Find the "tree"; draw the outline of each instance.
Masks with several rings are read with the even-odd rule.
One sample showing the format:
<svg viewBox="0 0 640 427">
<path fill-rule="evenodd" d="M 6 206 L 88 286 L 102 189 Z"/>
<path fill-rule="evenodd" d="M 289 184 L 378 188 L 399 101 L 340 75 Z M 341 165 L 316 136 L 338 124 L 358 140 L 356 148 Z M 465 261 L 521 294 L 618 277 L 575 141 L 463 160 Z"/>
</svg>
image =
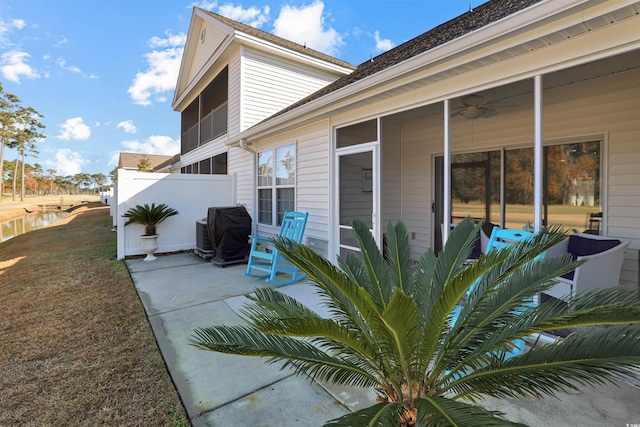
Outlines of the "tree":
<svg viewBox="0 0 640 427">
<path fill-rule="evenodd" d="M 31 107 L 26 107 L 19 106 L 15 112 L 14 116 L 13 135 L 9 138 L 15 148 L 17 148 L 22 161 L 21 180 L 21 201 L 24 201 L 24 194 L 25 190 L 24 185 L 25 157 L 27 153 L 34 156 L 38 153 L 35 146 L 36 142 L 46 137 L 39 132 L 46 127 L 39 121 L 44 117 Z M 15 201 L 15 177 L 14 175 L 13 197 Z"/>
<path fill-rule="evenodd" d="M 109 178 L 112 184 L 117 184 L 118 171 L 118 167 L 116 165 L 109 173 Z"/>
<path fill-rule="evenodd" d="M 99 190 L 102 191 L 102 187 L 106 181 L 106 177 L 103 173 L 99 173 L 97 174 L 93 174 L 91 175 L 91 179 L 94 184 L 94 192 L 95 190 L 95 186 L 97 186 L 101 189 Z"/>
<path fill-rule="evenodd" d="M 53 169 L 48 169 L 47 171 L 49 179 L 50 185 L 50 191 L 52 195 L 53 193 L 53 189 L 56 179 L 57 170 Z"/>
<path fill-rule="evenodd" d="M 4 151 L 5 145 L 11 148 L 13 147 L 13 138 L 16 131 L 15 126 L 15 114 L 19 106 L 20 102 L 19 98 L 12 94 L 4 92 L 0 82 L 0 203 L 2 200 L 2 193 L 4 189 L 4 169 Z"/>
<path fill-rule="evenodd" d="M 303 376 L 344 385 L 377 388 L 379 403 L 327 423 L 331 426 L 389 426 L 514 425 L 498 415 L 473 404 L 483 396 L 539 398 L 627 377 L 640 378 L 640 327 L 640 307 L 636 294 L 614 289 L 599 290 L 576 297 L 569 305 L 558 300 L 533 306 L 530 299 L 554 285 L 554 279 L 581 264 L 567 257 L 540 257 L 565 237 L 557 228 L 544 230 L 525 243 L 487 253 L 474 263 L 465 263 L 481 228 L 468 217 L 454 229 L 438 258 L 430 248 L 417 263 L 412 262 L 408 232 L 403 223 L 387 226 L 385 256 L 378 247 L 366 224 L 356 219 L 352 224 L 361 254 L 348 254 L 337 267 L 304 245 L 276 237 L 273 244 L 312 280 L 332 316 L 325 319 L 290 296 L 271 288 L 257 289 L 243 312 L 248 325 L 218 326 L 196 329 L 190 343 L 200 348 L 224 353 L 265 357 L 268 362 L 283 361 Z M 510 347 L 517 341 L 540 332 L 599 324 L 613 325 L 591 333 L 577 333 L 553 344 L 537 345 L 517 356 L 508 357 Z"/>
<path fill-rule="evenodd" d="M 150 159 L 145 155 L 143 155 L 139 161 L 137 166 L 137 170 L 140 172 L 152 172 L 151 163 Z"/>
</svg>

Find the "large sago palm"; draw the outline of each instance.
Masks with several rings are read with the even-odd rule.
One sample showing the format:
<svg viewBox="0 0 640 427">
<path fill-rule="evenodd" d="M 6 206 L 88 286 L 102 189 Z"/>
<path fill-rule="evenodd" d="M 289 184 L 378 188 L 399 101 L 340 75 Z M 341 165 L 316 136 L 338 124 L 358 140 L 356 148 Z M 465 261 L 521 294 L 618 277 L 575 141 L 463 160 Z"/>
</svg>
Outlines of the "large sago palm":
<svg viewBox="0 0 640 427">
<path fill-rule="evenodd" d="M 402 222 L 388 226 L 384 256 L 364 223 L 355 220 L 352 224 L 361 253 L 347 256 L 336 266 L 306 247 L 280 238 L 273 241 L 279 250 L 312 279 L 324 304 L 328 307 L 332 317 L 324 318 L 289 296 L 270 288 L 257 289 L 244 310 L 247 326 L 215 326 L 196 330 L 191 343 L 201 348 L 230 354 L 260 356 L 312 378 L 344 385 L 377 389 L 378 399 L 371 406 L 329 422 L 328 426 L 384 426 L 513 425 L 498 414 L 475 405 L 484 396 L 538 398 L 627 378 L 639 378 L 640 361 L 640 307 L 636 294 L 615 289 L 601 290 L 578 296 L 569 304 L 557 301 L 534 304 L 534 297 L 554 285 L 554 279 L 579 265 L 568 257 L 544 257 L 544 252 L 565 237 L 557 228 L 542 231 L 525 243 L 488 253 L 474 263 L 466 263 L 481 224 L 475 225 L 469 217 L 454 229 L 438 257 L 430 249 L 416 262 L 412 261 L 407 230 Z M 544 345 L 536 337 L 546 331 L 608 324 Z M 528 342 L 526 351 L 514 351 L 523 347 L 523 339 Z"/>
</svg>

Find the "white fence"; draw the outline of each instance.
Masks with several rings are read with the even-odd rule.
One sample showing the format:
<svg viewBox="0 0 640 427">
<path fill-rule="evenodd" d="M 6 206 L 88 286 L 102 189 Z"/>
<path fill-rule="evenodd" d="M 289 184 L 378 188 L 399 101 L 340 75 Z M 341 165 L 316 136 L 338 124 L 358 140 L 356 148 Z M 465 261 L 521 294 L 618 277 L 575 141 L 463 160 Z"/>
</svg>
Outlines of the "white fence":
<svg viewBox="0 0 640 427">
<path fill-rule="evenodd" d="M 126 218 L 121 217 L 123 213 L 139 204 L 163 203 L 177 210 L 180 214 L 168 218 L 158 226 L 158 253 L 194 249 L 196 244 L 196 221 L 206 217 L 209 207 L 236 206 L 236 175 L 213 175 L 146 173 L 121 169 L 118 172 L 118 183 L 114 198 L 118 200 L 114 215 L 114 219 L 117 224 L 117 258 L 122 260 L 125 256 L 142 254 L 140 235 L 144 233 L 143 225 L 131 224 L 125 227 Z"/>
</svg>

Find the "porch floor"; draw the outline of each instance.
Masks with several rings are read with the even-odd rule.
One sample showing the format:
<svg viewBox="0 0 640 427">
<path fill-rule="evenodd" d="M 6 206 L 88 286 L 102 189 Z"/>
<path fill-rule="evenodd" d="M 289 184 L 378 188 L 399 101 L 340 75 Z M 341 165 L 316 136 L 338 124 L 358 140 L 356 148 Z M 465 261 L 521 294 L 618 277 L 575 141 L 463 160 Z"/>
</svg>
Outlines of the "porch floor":
<svg viewBox="0 0 640 427">
<path fill-rule="evenodd" d="M 268 365 L 260 358 L 226 355 L 197 349 L 188 343 L 194 329 L 219 324 L 233 325 L 243 322 L 238 313 L 248 294 L 258 287 L 270 286 L 263 280 L 241 276 L 247 265 L 242 264 L 219 267 L 190 253 L 158 257 L 155 262 L 145 262 L 140 259 L 127 260 L 126 264 L 145 309 L 168 369 L 180 395 L 193 426 L 222 426 L 231 425 L 316 427 L 347 412 L 368 406 L 376 400 L 373 391 L 347 388 L 312 382 L 303 377 L 295 376 L 291 370 L 280 370 L 281 364 Z M 587 389 L 583 392 L 561 394 L 560 399 L 487 399 L 481 404 L 487 408 L 504 412 L 509 420 L 533 425 L 560 426 L 590 426 L 640 424 L 640 388 L 620 381 L 619 387 L 609 386 Z M 320 306 L 309 281 L 279 288 L 322 314 L 327 312 Z"/>
</svg>

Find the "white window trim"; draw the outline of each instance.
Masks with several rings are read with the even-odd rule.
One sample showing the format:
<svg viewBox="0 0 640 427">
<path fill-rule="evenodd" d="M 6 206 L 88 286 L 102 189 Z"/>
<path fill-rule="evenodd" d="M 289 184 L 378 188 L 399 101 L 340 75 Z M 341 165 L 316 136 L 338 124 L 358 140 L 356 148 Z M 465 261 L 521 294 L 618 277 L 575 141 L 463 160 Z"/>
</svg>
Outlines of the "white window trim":
<svg viewBox="0 0 640 427">
<path fill-rule="evenodd" d="M 279 226 L 277 222 L 277 202 L 277 190 L 280 189 L 290 188 L 294 190 L 294 207 L 295 209 L 297 194 L 297 170 L 298 162 L 297 143 L 295 141 L 271 147 L 257 152 L 257 160 L 256 167 L 254 171 L 256 175 L 256 199 L 257 207 L 256 212 L 257 216 L 256 221 L 260 226 L 277 228 Z M 278 149 L 287 146 L 293 146 L 294 159 L 295 163 L 294 174 L 294 182 L 291 184 L 281 185 L 277 185 L 276 174 L 276 161 L 277 157 L 276 153 Z M 272 151 L 271 166 L 273 173 L 271 181 L 271 185 L 259 185 L 259 155 L 269 151 Z M 271 210 L 271 222 L 269 223 L 260 222 L 260 202 L 259 191 L 269 189 L 272 191 Z"/>
</svg>

